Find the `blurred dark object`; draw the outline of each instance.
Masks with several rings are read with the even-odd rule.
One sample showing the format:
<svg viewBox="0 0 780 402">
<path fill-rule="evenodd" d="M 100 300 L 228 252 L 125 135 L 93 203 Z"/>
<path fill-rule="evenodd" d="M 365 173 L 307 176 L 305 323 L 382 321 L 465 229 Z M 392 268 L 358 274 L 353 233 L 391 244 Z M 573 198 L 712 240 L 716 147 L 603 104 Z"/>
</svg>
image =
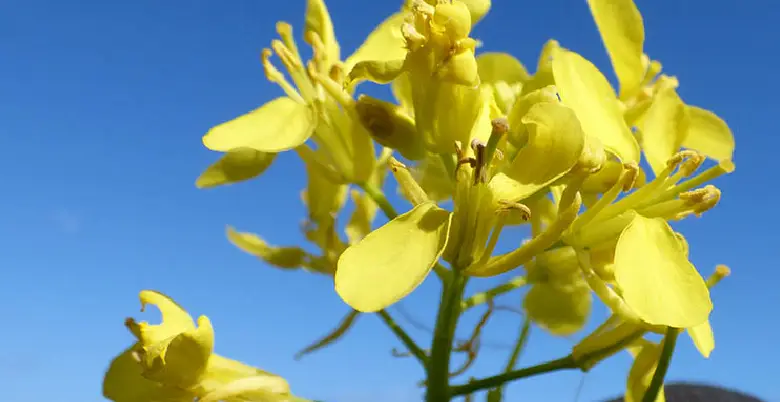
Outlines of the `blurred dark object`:
<svg viewBox="0 0 780 402">
<path fill-rule="evenodd" d="M 665 397 L 667 402 L 767 402 L 758 398 L 733 390 L 717 386 L 688 383 L 671 383 L 664 386 Z M 606 402 L 624 402 L 623 396 L 610 400 Z"/>
</svg>

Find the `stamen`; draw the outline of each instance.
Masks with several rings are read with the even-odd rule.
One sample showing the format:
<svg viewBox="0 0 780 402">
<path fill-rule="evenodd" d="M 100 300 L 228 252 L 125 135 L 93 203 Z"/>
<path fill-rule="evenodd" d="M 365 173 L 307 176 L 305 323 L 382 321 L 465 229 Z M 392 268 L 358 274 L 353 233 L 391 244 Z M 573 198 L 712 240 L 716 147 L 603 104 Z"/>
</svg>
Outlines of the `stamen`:
<svg viewBox="0 0 780 402">
<path fill-rule="evenodd" d="M 709 289 L 718 284 L 722 279 L 730 275 L 731 271 L 726 265 L 717 265 L 715 271 L 711 276 L 707 278 L 706 283 Z"/>
<path fill-rule="evenodd" d="M 567 231 L 567 236 L 575 234 L 584 226 L 588 223 L 597 219 L 606 207 L 614 202 L 621 192 L 629 191 L 633 186 L 638 174 L 639 168 L 637 164 L 632 162 L 623 165 L 623 169 L 618 179 L 612 187 L 606 192 L 602 196 L 593 206 L 578 216 Z"/>
<path fill-rule="evenodd" d="M 307 75 L 301 60 L 300 57 L 293 52 L 280 40 L 273 40 L 270 46 L 279 57 L 298 88 L 303 98 L 306 102 L 310 102 L 314 97 L 315 92 L 310 79 Z"/>
<path fill-rule="evenodd" d="M 296 89 L 288 82 L 283 74 L 270 62 L 270 57 L 272 56 L 272 52 L 269 48 L 262 49 L 261 57 L 262 63 L 266 77 L 269 81 L 278 84 L 283 90 L 287 96 L 301 103 L 305 103 L 303 99 Z"/>
</svg>

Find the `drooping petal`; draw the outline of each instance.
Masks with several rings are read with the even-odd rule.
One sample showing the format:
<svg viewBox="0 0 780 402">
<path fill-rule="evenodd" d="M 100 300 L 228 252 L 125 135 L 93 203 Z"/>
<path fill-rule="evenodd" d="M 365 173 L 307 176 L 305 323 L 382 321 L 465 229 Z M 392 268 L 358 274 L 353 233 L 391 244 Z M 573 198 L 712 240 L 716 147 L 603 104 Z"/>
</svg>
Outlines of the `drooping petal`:
<svg viewBox="0 0 780 402">
<path fill-rule="evenodd" d="M 227 152 L 218 161 L 207 168 L 196 180 L 196 187 L 201 188 L 208 188 L 245 181 L 258 176 L 264 172 L 272 163 L 276 156 L 276 153 L 268 153 L 249 148 L 239 148 Z"/>
<path fill-rule="evenodd" d="M 531 107 L 522 120 L 529 132 L 527 144 L 519 151 L 505 175 L 500 173 L 493 178 L 489 185 L 499 200 L 518 201 L 524 199 L 561 177 L 575 165 L 583 151 L 585 138 L 577 118 L 571 109 L 559 103 L 541 102 Z"/>
<path fill-rule="evenodd" d="M 367 235 L 364 239 L 346 249 L 339 259 L 335 279 L 335 287 L 337 292 L 348 305 L 361 312 L 373 312 L 383 309 L 404 297 L 421 284 L 441 255 L 447 244 L 451 218 L 449 212 L 436 206 L 432 201 L 418 205 L 408 212 L 401 215 Z"/>
<path fill-rule="evenodd" d="M 605 77 L 592 63 L 576 53 L 558 47 L 553 52 L 552 67 L 556 85 L 563 102 L 574 110 L 586 135 L 599 139 L 606 149 L 618 156 L 624 162 L 639 162 L 639 147 L 636 140 L 627 126 L 613 89 Z"/>
<path fill-rule="evenodd" d="M 211 150 L 226 152 L 238 148 L 249 148 L 264 152 L 278 152 L 292 149 L 304 143 L 313 133 L 315 126 L 315 116 L 307 105 L 298 102 L 286 97 L 279 97 L 248 113 L 232 120 L 213 127 L 203 138 L 204 145 Z"/>
<path fill-rule="evenodd" d="M 405 13 L 398 12 L 392 15 L 387 18 L 372 31 L 360 47 L 350 56 L 345 60 L 345 71 L 350 71 L 354 65 L 361 61 L 368 60 L 381 61 L 398 60 L 403 59 L 406 55 L 405 41 L 401 33 L 401 26 L 405 20 Z"/>
<path fill-rule="evenodd" d="M 305 36 L 307 32 L 314 32 L 318 35 L 324 46 L 329 64 L 340 60 L 340 50 L 339 45 L 336 39 L 333 24 L 329 13 L 323 0 L 308 0 L 307 4 L 305 24 Z"/>
<path fill-rule="evenodd" d="M 707 110 L 693 106 L 687 106 L 687 114 L 689 119 L 687 132 L 682 142 L 683 146 L 700 152 L 706 156 L 719 161 L 732 159 L 735 146 L 735 143 L 733 135 L 727 124 L 723 120 L 713 113 Z"/>
<path fill-rule="evenodd" d="M 625 402 L 639 402 L 643 401 L 644 394 L 649 386 L 659 361 L 662 349 L 661 345 L 650 342 L 643 342 L 641 347 L 628 374 L 625 398 Z M 654 402 L 665 402 L 663 387 L 658 394 Z"/>
<path fill-rule="evenodd" d="M 169 386 L 144 378 L 142 367 L 136 357 L 141 345 L 135 344 L 113 359 L 103 379 L 102 392 L 104 397 L 115 402 L 191 402 L 196 395 L 184 390 Z"/>
<path fill-rule="evenodd" d="M 642 148 L 651 167 L 656 176 L 666 168 L 667 161 L 679 150 L 685 130 L 685 106 L 672 86 L 664 86 L 655 96 L 654 100 L 640 126 L 642 142 Z"/>
<path fill-rule="evenodd" d="M 614 265 L 616 282 L 627 305 L 644 321 L 652 325 L 660 325 L 678 328 L 689 328 L 703 323 L 707 320 L 712 308 L 709 292 L 703 279 L 694 266 L 688 260 L 680 243 L 667 222 L 659 218 L 651 219 L 636 214 L 621 234 L 616 247 Z"/>
<path fill-rule="evenodd" d="M 227 226 L 227 239 L 234 245 L 243 251 L 259 258 L 276 267 L 286 269 L 296 269 L 301 267 L 307 260 L 307 253 L 299 247 L 277 247 L 269 245 L 261 238 L 255 234 L 244 232 L 238 232 L 233 227 Z"/>
<path fill-rule="evenodd" d="M 687 332 L 697 349 L 703 357 L 708 359 L 715 346 L 715 342 L 713 332 L 709 320 L 693 327 L 687 328 Z"/>
<path fill-rule="evenodd" d="M 642 61 L 644 37 L 644 29 L 642 17 L 633 0 L 588 0 L 589 6 L 611 60 L 619 82 L 621 98 L 632 94 L 639 89 L 645 74 L 645 69 Z"/>
<path fill-rule="evenodd" d="M 481 82 L 486 83 L 490 83 L 502 81 L 510 84 L 520 82 L 524 82 L 529 79 L 529 74 L 523 64 L 518 60 L 512 56 L 506 53 L 494 52 L 481 53 L 476 59 L 478 70 Z"/>
</svg>

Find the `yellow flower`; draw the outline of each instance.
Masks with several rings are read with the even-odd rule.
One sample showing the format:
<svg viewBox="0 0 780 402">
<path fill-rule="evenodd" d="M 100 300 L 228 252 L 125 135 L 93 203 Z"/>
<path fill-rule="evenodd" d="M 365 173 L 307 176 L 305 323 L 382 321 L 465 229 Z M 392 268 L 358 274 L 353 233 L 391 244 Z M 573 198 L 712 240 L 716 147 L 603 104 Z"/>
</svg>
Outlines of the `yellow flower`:
<svg viewBox="0 0 780 402">
<path fill-rule="evenodd" d="M 694 106 L 685 105 L 676 93 L 678 84 L 676 78 L 663 75 L 659 77 L 661 66 L 660 62 L 650 60 L 644 53 L 644 25 L 642 17 L 633 0 L 589 0 L 590 9 L 612 62 L 620 87 L 620 99 L 626 122 L 630 126 L 636 126 L 641 134 L 642 146 L 655 173 L 663 171 L 665 161 L 671 157 L 682 147 L 695 150 L 706 156 L 719 161 L 732 159 L 734 148 L 734 139 L 726 123 L 711 112 Z"/>
<path fill-rule="evenodd" d="M 147 402 L 152 401 L 165 402 L 198 400 L 215 402 L 219 400 L 244 401 L 287 401 L 292 399 L 287 382 L 281 377 L 214 354 L 214 333 L 209 319 L 205 316 L 199 317 L 196 324 L 187 312 L 167 296 L 154 291 L 146 290 L 140 293 L 142 309 L 149 304 L 157 306 L 162 314 L 162 323 L 155 325 L 128 319 L 126 325 L 138 341 L 113 360 L 104 378 L 103 393 L 106 398 L 118 402 Z"/>
<path fill-rule="evenodd" d="M 275 153 L 307 147 L 306 143 L 311 137 L 322 152 L 317 162 L 322 164 L 321 168 L 333 170 L 339 177 L 339 181 L 361 183 L 367 181 L 375 164 L 374 147 L 366 130 L 360 121 L 354 100 L 344 88 L 345 81 L 344 70 L 365 59 L 379 54 L 402 57 L 404 50 L 400 34 L 401 12 L 391 16 L 376 29 L 359 49 L 344 62 L 340 61 L 340 50 L 329 14 L 322 0 L 308 0 L 304 38 L 313 48 L 313 59 L 305 63 L 301 58 L 289 24 L 281 22 L 276 25 L 281 40 L 272 40 L 271 49 L 263 49 L 262 62 L 267 78 L 281 87 L 285 94 L 244 115 L 213 127 L 203 138 L 204 145 L 211 150 L 227 152 L 226 156 L 206 171 L 198 181 L 200 187 L 206 187 L 244 180 L 257 176 L 270 164 Z M 278 55 L 293 83 L 269 61 L 272 54 Z M 244 149 L 240 157 L 234 154 Z"/>
</svg>

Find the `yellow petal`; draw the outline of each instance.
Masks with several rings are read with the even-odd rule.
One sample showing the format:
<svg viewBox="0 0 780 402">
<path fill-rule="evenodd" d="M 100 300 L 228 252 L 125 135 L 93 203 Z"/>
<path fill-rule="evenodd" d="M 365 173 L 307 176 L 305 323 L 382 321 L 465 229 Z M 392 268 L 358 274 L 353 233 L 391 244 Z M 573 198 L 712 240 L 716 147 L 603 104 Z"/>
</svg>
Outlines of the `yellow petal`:
<svg viewBox="0 0 780 402">
<path fill-rule="evenodd" d="M 309 107 L 286 97 L 279 97 L 248 113 L 232 120 L 213 127 L 203 138 L 204 145 L 211 150 L 226 152 L 238 148 L 249 148 L 264 152 L 278 152 L 294 148 L 304 143 L 312 135 L 315 125 L 315 117 Z"/>
<path fill-rule="evenodd" d="M 394 80 L 391 85 L 392 92 L 395 98 L 408 116 L 414 116 L 414 110 L 412 92 L 412 85 L 408 73 L 403 73 Z"/>
<path fill-rule="evenodd" d="M 104 397 L 115 402 L 191 402 L 196 395 L 174 387 L 166 386 L 143 377 L 141 366 L 136 356 L 141 345 L 134 345 L 112 360 L 103 380 L 102 391 Z"/>
<path fill-rule="evenodd" d="M 131 329 L 145 347 L 158 343 L 175 336 L 181 333 L 195 329 L 195 324 L 192 318 L 185 310 L 169 297 L 159 292 L 150 290 L 145 290 L 140 292 L 141 311 L 144 311 L 148 304 L 156 306 L 160 311 L 162 318 L 162 322 L 157 325 L 152 325 L 145 322 L 141 322 L 136 325 L 134 321 L 130 321 Z"/>
<path fill-rule="evenodd" d="M 689 119 L 688 124 L 688 129 L 682 143 L 685 148 L 689 148 L 700 152 L 706 156 L 716 160 L 732 160 L 735 146 L 734 136 L 728 126 L 723 120 L 713 113 L 707 110 L 693 106 L 687 106 L 687 114 Z"/>
<path fill-rule="evenodd" d="M 523 147 L 528 140 L 527 128 L 522 120 L 533 106 L 538 103 L 548 102 L 559 103 L 557 92 L 555 87 L 551 85 L 536 90 L 528 93 L 520 97 L 513 105 L 507 117 L 510 129 L 508 140 L 518 147 Z"/>
<path fill-rule="evenodd" d="M 490 184 L 500 199 L 511 201 L 519 201 L 529 196 L 562 176 L 574 166 L 582 153 L 585 139 L 579 123 L 573 111 L 560 103 L 542 102 L 531 107 L 522 120 L 529 132 L 528 142 L 517 154 L 507 172 L 507 176 L 496 175 Z"/>
<path fill-rule="evenodd" d="M 231 389 L 230 384 L 247 378 L 264 377 L 276 384 L 278 387 L 265 388 L 259 389 L 257 393 L 245 390 L 241 395 L 244 398 L 239 400 L 257 400 L 266 401 L 265 397 L 275 397 L 278 395 L 289 395 L 290 388 L 284 379 L 272 373 L 267 372 L 232 359 L 229 359 L 216 354 L 212 354 L 205 374 L 201 379 L 200 383 L 196 389 L 200 395 L 206 394 L 212 396 L 216 393 Z M 267 391 L 272 391 L 270 395 L 262 393 Z M 238 401 L 235 399 L 227 399 L 230 401 Z"/>
<path fill-rule="evenodd" d="M 642 347 L 636 357 L 628 375 L 625 399 L 626 402 L 641 402 L 655 372 L 662 350 L 661 345 L 649 342 L 647 342 Z M 663 387 L 654 402 L 665 402 Z"/>
<path fill-rule="evenodd" d="M 459 0 L 460 2 L 465 3 L 471 15 L 471 19 L 472 25 L 476 24 L 480 20 L 487 14 L 490 9 L 491 5 L 491 0 Z"/>
<path fill-rule="evenodd" d="M 620 236 L 616 247 L 614 265 L 616 282 L 627 305 L 644 321 L 652 325 L 660 325 L 678 328 L 689 328 L 703 323 L 707 320 L 712 308 L 709 292 L 703 279 L 694 266 L 687 259 L 679 241 L 670 227 L 662 218 L 649 219 L 635 213 L 633 218 Z"/>
<path fill-rule="evenodd" d="M 309 219 L 316 222 L 322 221 L 323 222 L 331 218 L 333 214 L 341 209 L 346 201 L 347 191 L 347 186 L 340 182 L 334 182 L 321 166 L 313 161 L 306 160 L 307 180 L 307 188 L 303 191 L 302 196 L 304 202 L 307 206 L 309 211 Z"/>
<path fill-rule="evenodd" d="M 679 150 L 685 130 L 685 106 L 673 87 L 665 85 L 655 96 L 654 100 L 640 126 L 642 142 L 642 148 L 651 167 L 656 176 L 666 168 L 667 161 Z"/>
<path fill-rule="evenodd" d="M 556 285 L 551 283 L 535 283 L 526 295 L 523 304 L 529 318 L 541 327 L 555 335 L 566 336 L 574 334 L 584 326 L 590 314 L 592 302 L 590 288 L 584 283 L 574 283 L 567 286 Z"/>
<path fill-rule="evenodd" d="M 227 226 L 227 239 L 234 245 L 246 253 L 253 255 L 276 267 L 287 269 L 295 269 L 301 267 L 305 262 L 308 254 L 303 250 L 297 247 L 276 247 L 268 245 L 264 240 L 255 234 L 244 232 L 237 232 L 233 227 Z"/>
<path fill-rule="evenodd" d="M 376 214 L 377 206 L 375 202 L 367 195 L 356 190 L 352 190 L 350 194 L 354 204 L 355 208 L 344 230 L 348 238 L 350 244 L 356 243 L 366 236 L 371 230 L 372 223 Z"/>
<path fill-rule="evenodd" d="M 551 39 L 546 42 L 543 47 L 537 63 L 537 69 L 533 76 L 523 84 L 522 91 L 522 95 L 524 95 L 542 88 L 555 84 L 552 68 L 552 56 L 556 50 L 560 48 L 559 43 L 555 40 Z"/>
<path fill-rule="evenodd" d="M 339 295 L 349 305 L 360 312 L 374 312 L 389 306 L 407 295 L 421 284 L 441 255 L 446 246 L 451 218 L 449 212 L 438 207 L 431 202 L 421 204 L 401 215 L 367 235 L 362 241 L 346 249 L 339 259 L 335 279 L 335 288 Z"/>
<path fill-rule="evenodd" d="M 366 60 L 356 63 L 349 72 L 346 85 L 353 87 L 358 83 L 364 81 L 368 81 L 381 84 L 386 84 L 396 79 L 403 72 L 404 59 L 396 60 Z"/>
<path fill-rule="evenodd" d="M 490 83 L 502 81 L 510 84 L 520 82 L 524 82 L 529 79 L 529 75 L 524 65 L 518 60 L 512 56 L 506 53 L 495 52 L 481 53 L 476 59 L 479 74 L 481 82 L 486 83 Z"/>
<path fill-rule="evenodd" d="M 354 65 L 363 60 L 371 60 L 378 61 L 403 59 L 406 55 L 405 41 L 401 33 L 401 26 L 405 20 L 405 13 L 398 12 L 392 15 L 386 19 L 374 29 L 359 48 L 345 61 L 345 70 L 350 71 Z"/>
<path fill-rule="evenodd" d="M 693 327 L 687 328 L 687 332 L 694 344 L 696 348 L 701 354 L 703 357 L 708 358 L 714 349 L 715 343 L 713 332 L 709 322 L 709 320 Z"/>
<path fill-rule="evenodd" d="M 586 135 L 594 137 L 600 140 L 606 149 L 617 155 L 624 162 L 639 162 L 639 146 L 624 120 L 623 115 L 614 92 L 609 83 L 603 75 L 592 63 L 576 53 L 558 47 L 553 52 L 552 66 L 556 85 L 563 102 L 574 110 Z"/>
<path fill-rule="evenodd" d="M 644 37 L 644 30 L 642 17 L 633 0 L 588 0 L 591 12 L 597 25 L 619 81 L 621 98 L 630 95 L 639 89 L 645 74 L 645 69 L 642 61 Z"/>
<path fill-rule="evenodd" d="M 289 387 L 288 382 L 281 377 L 273 375 L 256 375 L 258 376 L 246 377 L 235 380 L 205 395 L 197 401 L 202 402 L 234 401 L 238 400 L 257 400 L 267 402 L 286 402 L 290 400 Z"/>
<path fill-rule="evenodd" d="M 335 36 L 332 20 L 325 4 L 324 0 L 307 0 L 307 6 L 305 24 L 305 32 L 314 32 L 317 34 L 324 45 L 327 57 L 327 61 L 329 64 L 340 60 L 340 48 Z"/>
<path fill-rule="evenodd" d="M 201 188 L 209 188 L 222 185 L 235 183 L 251 179 L 260 175 L 269 167 L 275 158 L 276 154 L 263 152 L 248 148 L 239 148 L 225 153 L 223 157 L 215 163 L 207 168 L 196 180 L 196 187 Z"/>
<path fill-rule="evenodd" d="M 211 356 L 214 345 L 214 333 L 209 319 L 202 315 L 198 320 L 198 328 L 180 334 L 150 346 L 145 346 L 141 364 L 144 368 L 143 376 L 164 384 L 189 389 L 199 383 L 206 370 L 208 361 Z"/>
</svg>

